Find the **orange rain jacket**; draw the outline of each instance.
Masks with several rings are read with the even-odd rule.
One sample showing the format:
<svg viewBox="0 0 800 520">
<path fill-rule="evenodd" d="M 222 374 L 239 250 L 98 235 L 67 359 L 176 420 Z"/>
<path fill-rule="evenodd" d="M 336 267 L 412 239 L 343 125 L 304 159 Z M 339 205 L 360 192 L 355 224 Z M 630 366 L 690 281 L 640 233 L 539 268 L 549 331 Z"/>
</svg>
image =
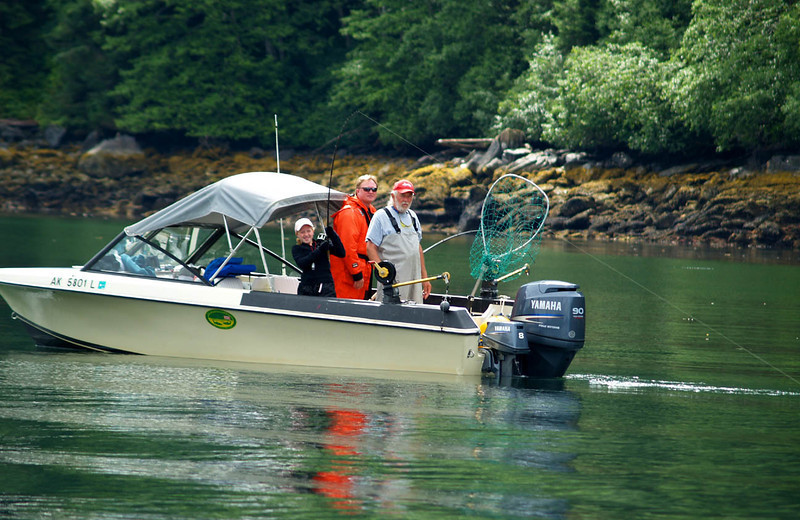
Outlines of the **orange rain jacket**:
<svg viewBox="0 0 800 520">
<path fill-rule="evenodd" d="M 370 280 L 371 270 L 366 252 L 366 235 L 369 223 L 376 210 L 372 205 L 366 206 L 355 196 L 348 196 L 342 208 L 333 215 L 333 228 L 339 236 L 345 248 L 345 254 L 344 258 L 331 257 L 331 272 L 334 279 L 337 298 L 364 299 L 366 292 L 370 287 Z M 355 289 L 354 282 L 364 278 L 364 285 L 362 289 Z"/>
</svg>

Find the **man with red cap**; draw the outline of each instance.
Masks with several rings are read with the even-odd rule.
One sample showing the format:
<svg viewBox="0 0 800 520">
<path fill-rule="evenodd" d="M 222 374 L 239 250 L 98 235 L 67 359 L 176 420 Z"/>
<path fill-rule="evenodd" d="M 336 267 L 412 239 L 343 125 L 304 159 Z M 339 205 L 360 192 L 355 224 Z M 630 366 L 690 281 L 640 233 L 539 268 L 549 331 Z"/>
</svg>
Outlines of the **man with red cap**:
<svg viewBox="0 0 800 520">
<path fill-rule="evenodd" d="M 371 266 L 368 262 L 365 240 L 368 226 L 376 210 L 372 204 L 377 197 L 377 180 L 373 175 L 365 174 L 356 179 L 354 195 L 348 196 L 342 208 L 332 216 L 333 228 L 341 239 L 345 249 L 345 254 L 343 258 L 331 257 L 331 271 L 334 280 L 337 298 L 365 299 L 366 292 L 370 287 Z"/>
<path fill-rule="evenodd" d="M 417 215 L 410 208 L 415 192 L 413 184 L 404 178 L 394 184 L 387 207 L 376 212 L 368 229 L 366 237 L 366 248 L 369 259 L 374 262 L 388 261 L 395 265 L 397 282 L 409 281 L 427 277 L 423 251 L 421 245 L 422 231 Z M 431 292 L 431 282 L 424 282 L 420 284 L 411 284 L 399 288 L 401 300 L 411 300 L 421 303 Z M 379 301 L 382 301 L 383 291 L 379 283 L 377 295 Z"/>
</svg>

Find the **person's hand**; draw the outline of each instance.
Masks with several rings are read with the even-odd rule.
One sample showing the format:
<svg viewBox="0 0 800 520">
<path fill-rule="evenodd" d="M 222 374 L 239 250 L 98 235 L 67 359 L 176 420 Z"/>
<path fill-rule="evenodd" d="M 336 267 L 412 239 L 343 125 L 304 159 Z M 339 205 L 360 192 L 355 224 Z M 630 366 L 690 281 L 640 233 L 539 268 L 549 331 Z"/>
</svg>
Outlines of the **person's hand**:
<svg viewBox="0 0 800 520">
<path fill-rule="evenodd" d="M 333 236 L 335 233 L 335 232 L 332 226 L 326 226 L 325 229 L 326 236 L 329 237 Z"/>
<path fill-rule="evenodd" d="M 432 288 L 431 283 L 429 282 L 422 282 L 423 299 L 428 299 L 426 298 L 430 295 Z"/>
<path fill-rule="evenodd" d="M 354 282 L 354 284 L 353 284 L 355 289 L 362 289 L 364 286 L 364 279 L 362 278 Z"/>
<path fill-rule="evenodd" d="M 332 247 L 332 242 L 330 239 L 326 239 L 319 244 L 318 248 L 324 251 L 326 251 Z"/>
</svg>

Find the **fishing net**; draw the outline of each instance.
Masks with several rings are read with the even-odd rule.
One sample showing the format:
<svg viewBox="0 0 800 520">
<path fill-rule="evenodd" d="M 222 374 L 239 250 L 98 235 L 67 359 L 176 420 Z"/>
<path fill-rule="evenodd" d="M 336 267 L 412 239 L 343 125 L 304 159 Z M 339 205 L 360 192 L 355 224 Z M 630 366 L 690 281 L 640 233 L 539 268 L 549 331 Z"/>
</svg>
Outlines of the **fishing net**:
<svg viewBox="0 0 800 520">
<path fill-rule="evenodd" d="M 549 201 L 547 196 L 536 184 L 529 180 L 514 174 L 506 174 L 493 183 L 484 199 L 479 229 L 470 251 L 471 276 L 477 280 L 491 281 L 511 273 L 527 264 L 531 266 L 538 253 L 541 239 L 540 232 L 543 226 L 549 210 Z M 520 271 L 514 275 L 508 276 L 507 280 L 514 279 L 524 271 Z"/>
</svg>

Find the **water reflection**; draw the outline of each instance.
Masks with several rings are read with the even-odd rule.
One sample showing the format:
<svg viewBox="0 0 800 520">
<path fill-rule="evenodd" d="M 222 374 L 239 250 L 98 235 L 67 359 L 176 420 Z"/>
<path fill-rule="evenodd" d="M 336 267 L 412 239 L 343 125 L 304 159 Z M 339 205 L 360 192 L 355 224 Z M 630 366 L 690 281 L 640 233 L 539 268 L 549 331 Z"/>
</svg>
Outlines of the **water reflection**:
<svg viewBox="0 0 800 520">
<path fill-rule="evenodd" d="M 0 419 L 8 426 L 0 461 L 13 473 L 2 480 L 4 485 L 34 467 L 50 477 L 44 481 L 17 478 L 8 490 L 78 513 L 87 508 L 103 514 L 138 506 L 135 498 L 100 505 L 92 496 L 92 489 L 112 477 L 121 485 L 145 487 L 154 500 L 172 493 L 210 495 L 228 509 L 248 496 L 302 500 L 304 514 L 394 512 L 399 514 L 423 503 L 425 510 L 443 510 L 455 515 L 486 513 L 517 517 L 566 515 L 568 503 L 539 489 L 548 474 L 570 472 L 574 454 L 568 451 L 561 434 L 578 429 L 581 401 L 560 382 L 554 386 L 529 381 L 503 385 L 491 380 L 440 379 L 434 376 L 408 379 L 403 375 L 362 374 L 358 376 L 327 371 L 290 371 L 283 368 L 123 356 L 48 354 L 9 353 L 0 359 Z M 64 489 L 60 474 L 77 473 L 83 485 Z"/>
<path fill-rule="evenodd" d="M 566 501 L 540 495 L 536 488 L 501 485 L 511 473 L 532 471 L 569 472 L 574 454 L 565 452 L 560 442 L 552 438 L 553 433 L 577 430 L 581 404 L 576 395 L 566 390 L 563 381 L 520 380 L 499 382 L 489 379 L 457 390 L 459 400 L 439 386 L 398 386 L 397 381 L 340 382 L 321 385 L 327 403 L 360 402 L 361 406 L 305 407 L 292 412 L 292 431 L 298 434 L 318 431 L 317 454 L 307 475 L 300 471 L 295 475 L 298 480 L 310 479 L 308 491 L 325 498 L 333 511 L 394 510 L 409 502 L 435 501 L 444 507 L 486 512 L 499 510 L 521 516 L 538 515 L 559 517 L 569 509 Z M 483 470 L 485 466 L 518 468 L 495 476 Z M 398 407 L 398 397 L 412 405 Z M 492 486 L 478 485 L 486 478 L 492 482 Z M 436 488 L 438 493 L 432 496 L 429 486 Z M 442 493 L 442 488 L 453 488 L 450 493 Z M 464 487 L 475 488 L 465 495 Z"/>
<path fill-rule="evenodd" d="M 557 471 L 572 471 L 568 463 L 574 458 L 574 454 L 562 452 L 560 445 L 551 443 L 545 433 L 577 431 L 580 414 L 580 402 L 575 393 L 565 390 L 564 380 L 515 379 L 511 380 L 497 381 L 478 387 L 479 404 L 476 409 L 476 420 L 483 424 L 491 424 L 500 427 L 511 425 L 523 432 L 535 432 L 536 435 L 521 435 L 520 441 L 501 446 L 502 453 L 488 451 L 478 457 L 487 460 L 495 460 L 499 458 L 515 465 Z"/>
<path fill-rule="evenodd" d="M 313 484 L 311 491 L 329 499 L 333 508 L 346 511 L 353 511 L 363 507 L 364 502 L 356 488 L 363 479 L 362 472 L 364 452 L 363 446 L 368 427 L 372 436 L 378 433 L 377 421 L 371 419 L 369 415 L 354 409 L 346 409 L 330 406 L 323 410 L 311 408 L 299 411 L 293 416 L 298 420 L 293 423 L 294 430 L 299 432 L 313 430 L 315 421 L 321 423 L 319 430 L 321 441 L 319 445 L 321 459 L 311 477 Z M 338 394 L 354 397 L 367 397 L 368 389 L 365 385 L 353 383 L 328 383 L 323 385 L 326 395 Z M 316 415 L 322 420 L 314 421 L 308 419 Z"/>
<path fill-rule="evenodd" d="M 329 468 L 320 470 L 312 477 L 317 486 L 314 491 L 333 500 L 334 507 L 341 509 L 356 509 L 360 502 L 354 498 L 354 486 L 358 471 L 357 465 L 352 459 L 363 454 L 357 448 L 358 436 L 363 435 L 368 416 L 355 410 L 330 409 L 327 412 L 330 423 L 326 431 L 322 445 L 324 450 L 330 454 Z"/>
</svg>

